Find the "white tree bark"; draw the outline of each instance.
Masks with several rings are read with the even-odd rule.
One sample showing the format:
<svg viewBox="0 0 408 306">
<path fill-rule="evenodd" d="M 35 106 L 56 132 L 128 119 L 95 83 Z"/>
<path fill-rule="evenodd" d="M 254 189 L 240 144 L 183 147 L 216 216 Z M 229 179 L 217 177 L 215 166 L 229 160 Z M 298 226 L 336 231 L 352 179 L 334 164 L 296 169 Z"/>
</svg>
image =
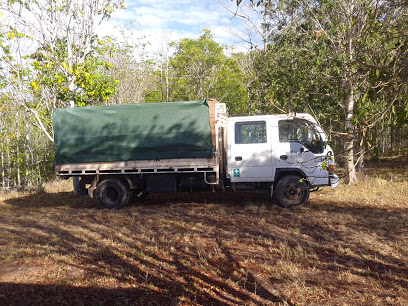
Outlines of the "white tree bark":
<svg viewBox="0 0 408 306">
<path fill-rule="evenodd" d="M 1 173 L 2 181 L 1 179 L 2 185 L 0 186 L 5 187 L 5 170 L 4 157 L 4 153 L 2 149 L 0 153 L 1 163 Z"/>
<path fill-rule="evenodd" d="M 345 129 L 348 134 L 347 139 L 344 144 L 344 150 L 346 155 L 345 170 L 346 170 L 345 183 L 352 184 L 356 184 L 357 180 L 356 172 L 354 162 L 354 143 L 355 139 L 354 132 L 354 127 L 352 121 L 354 115 L 355 95 L 354 88 L 353 84 L 349 83 L 348 86 L 348 95 L 345 103 L 346 109 L 346 114 Z"/>
</svg>

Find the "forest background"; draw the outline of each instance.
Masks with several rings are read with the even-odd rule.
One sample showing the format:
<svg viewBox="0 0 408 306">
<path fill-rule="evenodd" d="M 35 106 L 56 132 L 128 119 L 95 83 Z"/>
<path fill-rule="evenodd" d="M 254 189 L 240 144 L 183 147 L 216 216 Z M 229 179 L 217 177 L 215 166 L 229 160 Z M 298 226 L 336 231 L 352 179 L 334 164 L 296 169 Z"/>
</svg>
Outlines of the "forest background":
<svg viewBox="0 0 408 306">
<path fill-rule="evenodd" d="M 364 159 L 378 159 L 384 154 L 394 153 L 407 154 L 408 136 L 408 2 L 404 0 L 393 1 L 383 0 L 366 1 L 362 0 L 315 1 L 307 0 L 215 1 L 231 13 L 231 18 L 239 18 L 246 22 L 248 35 L 238 37 L 248 47 L 246 52 L 238 52 L 215 41 L 210 30 L 204 29 L 199 39 L 185 38 L 175 41 L 167 41 L 164 34 L 162 47 L 154 53 L 147 51 L 148 39 L 143 37 L 130 40 L 125 37 L 112 37 L 97 35 L 97 28 L 111 17 L 115 10 L 126 10 L 121 0 L 97 0 L 77 1 L 55 0 L 33 1 L 0 1 L 0 188 L 19 188 L 36 186 L 54 177 L 52 112 L 55 107 L 77 107 L 112 104 L 187 101 L 210 97 L 227 104 L 229 115 L 251 115 L 287 112 L 308 112 L 313 114 L 328 133 L 338 161 L 345 169 L 345 183 L 357 183 L 356 169 L 363 169 Z M 263 41 L 260 45 L 253 41 Z"/>
</svg>

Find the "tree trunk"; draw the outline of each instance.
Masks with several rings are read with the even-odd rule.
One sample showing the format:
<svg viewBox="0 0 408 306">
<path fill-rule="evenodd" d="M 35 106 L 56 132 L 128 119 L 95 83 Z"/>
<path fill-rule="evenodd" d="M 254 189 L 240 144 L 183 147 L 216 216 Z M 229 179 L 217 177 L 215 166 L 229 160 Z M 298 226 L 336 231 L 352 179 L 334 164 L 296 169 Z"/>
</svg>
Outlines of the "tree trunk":
<svg viewBox="0 0 408 306">
<path fill-rule="evenodd" d="M 347 138 L 344 144 L 344 150 L 346 154 L 345 169 L 346 170 L 345 181 L 346 184 L 353 184 L 357 183 L 357 179 L 354 162 L 354 146 L 355 134 L 354 127 L 352 121 L 354 113 L 355 94 L 353 84 L 349 81 L 347 85 L 348 87 L 348 96 L 346 100 L 346 114 L 345 129 L 348 134 Z"/>
<path fill-rule="evenodd" d="M 4 153 L 2 149 L 0 156 L 1 156 L 1 175 L 2 179 L 1 181 L 2 187 L 5 187 L 5 177 L 4 160 Z"/>
<path fill-rule="evenodd" d="M 19 189 L 21 188 L 21 184 L 20 167 L 20 155 L 19 140 L 19 136 L 18 127 L 16 123 L 17 134 L 16 132 L 16 185 L 17 189 Z"/>
<path fill-rule="evenodd" d="M 365 154 L 363 150 L 361 150 L 359 155 L 358 158 L 357 164 L 356 167 L 359 173 L 363 173 L 364 169 L 364 162 Z"/>
<path fill-rule="evenodd" d="M 359 147 L 359 151 L 357 153 L 356 170 L 360 173 L 362 173 L 364 169 L 365 147 L 366 149 L 366 137 L 365 133 L 362 133 L 361 137 L 357 140 L 359 141 L 358 149 Z"/>
<path fill-rule="evenodd" d="M 167 55 L 166 56 L 165 73 L 165 78 L 166 94 L 166 98 L 165 102 L 169 102 L 169 59 Z"/>
<path fill-rule="evenodd" d="M 8 137 L 6 142 L 7 152 L 7 159 L 8 171 L 7 176 L 8 174 L 7 187 L 10 187 L 11 170 L 11 166 L 10 151 L 9 143 L 9 139 Z"/>
<path fill-rule="evenodd" d="M 75 85 L 74 81 L 75 80 L 71 77 L 67 79 L 71 80 L 69 82 L 69 103 L 71 108 L 75 107 L 74 94 Z"/>
<path fill-rule="evenodd" d="M 165 99 L 164 95 L 163 80 L 163 64 L 161 61 L 160 66 L 160 88 L 161 98 L 161 102 L 166 102 Z"/>
<path fill-rule="evenodd" d="M 25 184 L 26 186 L 30 186 L 29 169 L 29 164 L 30 164 L 29 160 L 30 154 L 29 149 L 30 143 L 29 124 L 28 114 L 27 111 L 24 112 L 25 116 L 25 130 L 26 134 L 25 141 L 24 149 L 25 161 L 25 180 L 24 178 Z"/>
<path fill-rule="evenodd" d="M 248 115 L 251 116 L 252 114 L 251 103 L 249 90 L 248 88 L 250 87 L 247 87 L 247 91 L 248 105 Z"/>
<path fill-rule="evenodd" d="M 15 118 L 15 125 L 16 133 L 15 135 L 16 139 L 15 143 L 16 147 L 16 156 L 15 161 L 16 159 L 16 183 L 15 185 L 17 189 L 20 189 L 21 185 L 20 166 L 20 157 L 19 138 L 20 136 L 18 123 L 19 121 L 19 112 L 17 112 Z"/>
<path fill-rule="evenodd" d="M 1 165 L 0 163 L 1 177 L 1 187 L 5 187 L 5 180 L 4 155 L 5 147 L 4 143 L 5 141 L 5 137 L 3 133 L 4 128 L 3 123 L 4 122 L 0 122 L 0 125 L 1 131 L 3 135 L 3 141 L 1 141 L 0 153 Z"/>
<path fill-rule="evenodd" d="M 394 129 L 392 125 L 390 128 L 390 150 L 391 154 L 393 154 L 394 146 Z"/>
<path fill-rule="evenodd" d="M 199 83 L 199 99 L 203 99 L 202 86 L 202 77 L 200 72 Z"/>
</svg>

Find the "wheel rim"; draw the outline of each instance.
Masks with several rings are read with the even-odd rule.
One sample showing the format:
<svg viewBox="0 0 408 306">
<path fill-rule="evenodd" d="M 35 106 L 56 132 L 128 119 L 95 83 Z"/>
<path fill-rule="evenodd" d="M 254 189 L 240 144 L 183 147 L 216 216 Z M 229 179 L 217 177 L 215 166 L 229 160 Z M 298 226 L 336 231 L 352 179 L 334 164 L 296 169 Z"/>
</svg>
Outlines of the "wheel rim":
<svg viewBox="0 0 408 306">
<path fill-rule="evenodd" d="M 284 197 L 286 201 L 292 204 L 293 203 L 297 203 L 301 201 L 303 197 L 303 190 L 299 184 L 291 182 L 285 185 L 282 191 Z"/>
<path fill-rule="evenodd" d="M 108 205 L 111 206 L 116 205 L 118 202 L 119 201 L 120 193 L 118 189 L 111 187 L 109 187 L 104 190 L 104 198 L 105 198 Z"/>
</svg>

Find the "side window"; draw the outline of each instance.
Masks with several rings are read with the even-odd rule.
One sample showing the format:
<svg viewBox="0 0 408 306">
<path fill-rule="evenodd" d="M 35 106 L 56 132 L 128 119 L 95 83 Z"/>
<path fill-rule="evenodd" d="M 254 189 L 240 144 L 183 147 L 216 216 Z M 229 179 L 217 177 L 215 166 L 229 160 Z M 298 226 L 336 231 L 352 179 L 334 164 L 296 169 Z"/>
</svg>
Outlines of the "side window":
<svg viewBox="0 0 408 306">
<path fill-rule="evenodd" d="M 307 135 L 308 126 L 304 123 L 302 124 L 293 120 L 290 120 L 284 121 L 283 120 L 278 122 L 279 130 L 279 141 L 282 142 L 297 142 L 304 143 L 306 139 Z"/>
<path fill-rule="evenodd" d="M 235 143 L 238 144 L 263 143 L 267 143 L 266 126 L 266 121 L 257 121 L 255 122 L 239 122 L 235 123 Z"/>
</svg>

